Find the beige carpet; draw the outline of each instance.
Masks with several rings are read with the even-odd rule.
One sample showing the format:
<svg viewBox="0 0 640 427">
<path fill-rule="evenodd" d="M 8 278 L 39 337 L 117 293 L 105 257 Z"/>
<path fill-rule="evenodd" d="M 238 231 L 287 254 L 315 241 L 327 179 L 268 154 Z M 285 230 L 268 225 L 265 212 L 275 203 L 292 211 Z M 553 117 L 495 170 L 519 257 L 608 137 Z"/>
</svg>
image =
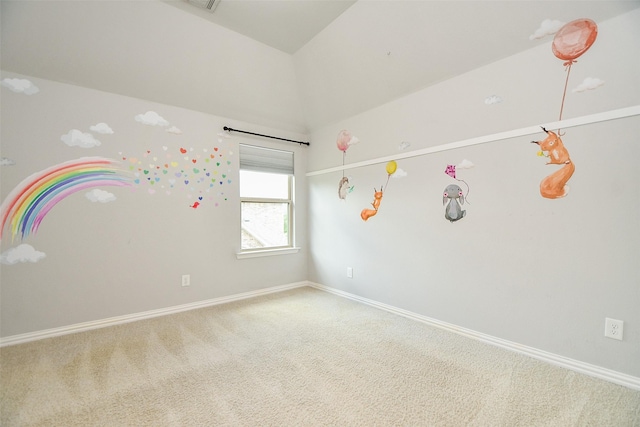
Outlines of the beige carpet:
<svg viewBox="0 0 640 427">
<path fill-rule="evenodd" d="M 311 288 L 300 289 L 139 322 L 3 348 L 1 352 L 1 426 L 581 426 L 640 426 L 640 392 L 562 369 Z"/>
</svg>

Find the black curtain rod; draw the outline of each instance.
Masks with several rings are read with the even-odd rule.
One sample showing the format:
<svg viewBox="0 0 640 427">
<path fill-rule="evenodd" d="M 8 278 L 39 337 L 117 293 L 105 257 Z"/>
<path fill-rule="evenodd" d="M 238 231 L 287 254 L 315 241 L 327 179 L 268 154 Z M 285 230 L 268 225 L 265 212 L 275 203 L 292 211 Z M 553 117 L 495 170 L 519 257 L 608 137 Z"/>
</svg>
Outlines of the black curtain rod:
<svg viewBox="0 0 640 427">
<path fill-rule="evenodd" d="M 303 144 L 309 146 L 310 144 L 309 142 L 305 142 L 287 139 L 262 134 L 254 133 L 246 131 L 234 129 L 226 126 L 223 127 L 224 131 L 234 132 L 238 132 L 252 135 L 270 138 L 280 140 L 296 143 L 303 145 Z"/>
</svg>

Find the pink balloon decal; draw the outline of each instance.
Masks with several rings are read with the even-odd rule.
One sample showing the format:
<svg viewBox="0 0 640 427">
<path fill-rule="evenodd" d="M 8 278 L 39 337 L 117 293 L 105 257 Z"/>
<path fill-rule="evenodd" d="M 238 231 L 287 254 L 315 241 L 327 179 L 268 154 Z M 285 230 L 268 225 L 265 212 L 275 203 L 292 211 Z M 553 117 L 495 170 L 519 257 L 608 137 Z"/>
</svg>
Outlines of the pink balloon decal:
<svg viewBox="0 0 640 427">
<path fill-rule="evenodd" d="M 339 150 L 345 152 L 348 150 L 349 146 L 349 142 L 352 138 L 352 136 L 350 132 L 346 130 L 342 130 L 338 135 L 337 139 L 336 144 Z"/>
<path fill-rule="evenodd" d="M 566 24 L 560 28 L 555 35 L 552 44 L 552 51 L 557 58 L 565 61 L 563 65 L 566 67 L 567 75 L 560 109 L 559 120 L 562 120 L 564 105 L 571 67 L 573 63 L 577 62 L 576 59 L 586 52 L 596 40 L 598 30 L 595 22 L 590 19 L 577 19 Z"/>
</svg>

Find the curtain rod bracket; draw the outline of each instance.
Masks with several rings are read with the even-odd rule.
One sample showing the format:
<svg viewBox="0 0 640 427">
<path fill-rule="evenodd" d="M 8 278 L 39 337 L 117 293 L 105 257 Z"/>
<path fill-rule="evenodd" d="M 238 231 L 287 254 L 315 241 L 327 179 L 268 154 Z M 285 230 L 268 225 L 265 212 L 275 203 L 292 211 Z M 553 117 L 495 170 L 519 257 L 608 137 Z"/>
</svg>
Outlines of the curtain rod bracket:
<svg viewBox="0 0 640 427">
<path fill-rule="evenodd" d="M 223 130 L 229 132 L 238 132 L 257 136 L 269 138 L 274 139 L 281 140 L 289 142 L 297 143 L 301 145 L 305 145 L 310 146 L 310 142 L 305 142 L 288 139 L 271 136 L 267 135 L 240 130 L 235 129 L 225 126 L 224 125 Z"/>
</svg>

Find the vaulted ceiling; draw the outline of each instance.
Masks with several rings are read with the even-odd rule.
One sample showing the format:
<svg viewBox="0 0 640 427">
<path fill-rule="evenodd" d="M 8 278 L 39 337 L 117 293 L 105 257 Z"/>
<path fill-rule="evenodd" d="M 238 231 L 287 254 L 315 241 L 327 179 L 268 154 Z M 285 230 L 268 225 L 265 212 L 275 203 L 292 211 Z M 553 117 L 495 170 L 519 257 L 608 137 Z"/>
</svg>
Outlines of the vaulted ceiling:
<svg viewBox="0 0 640 427">
<path fill-rule="evenodd" d="M 177 0 L 164 0 L 168 4 L 213 23 L 217 24 L 287 53 L 293 54 L 308 42 L 353 4 L 357 0 L 264 0 L 260 1 L 252 0 L 214 0 L 212 11 L 196 6 L 206 4 L 212 0 Z"/>
</svg>

